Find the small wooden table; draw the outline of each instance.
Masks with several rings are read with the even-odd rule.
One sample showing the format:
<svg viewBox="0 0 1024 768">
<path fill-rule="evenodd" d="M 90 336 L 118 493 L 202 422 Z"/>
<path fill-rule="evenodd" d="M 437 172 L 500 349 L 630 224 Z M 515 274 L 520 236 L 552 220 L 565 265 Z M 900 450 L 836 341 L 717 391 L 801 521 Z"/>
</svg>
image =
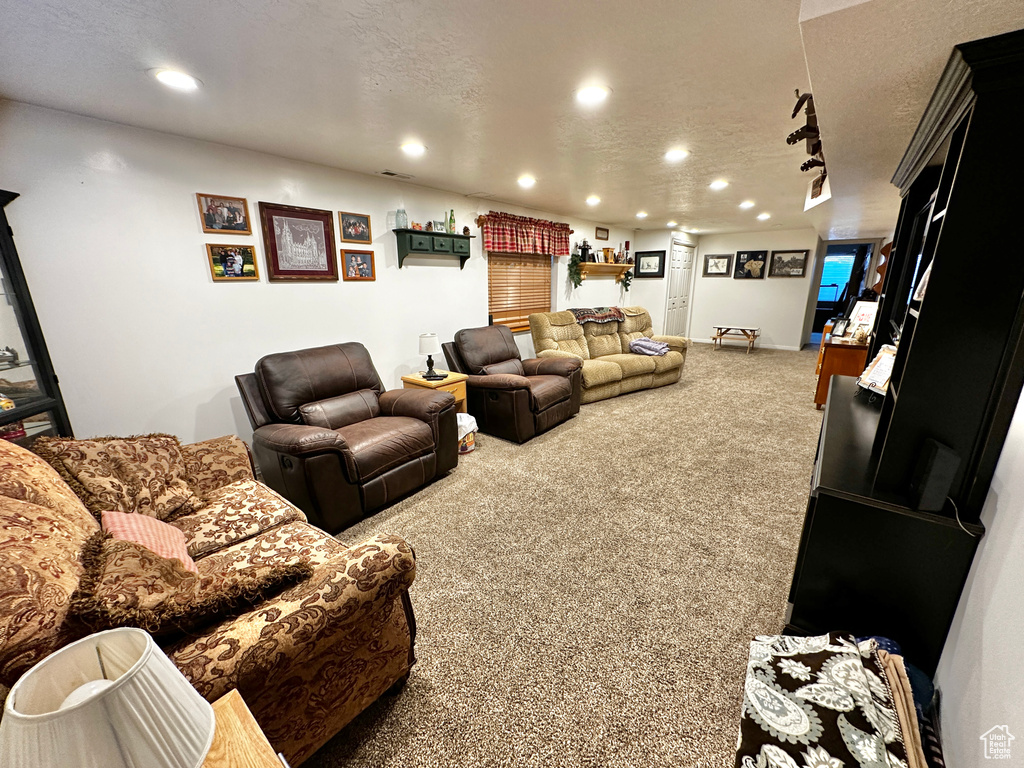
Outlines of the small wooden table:
<svg viewBox="0 0 1024 768">
<path fill-rule="evenodd" d="M 833 375 L 859 376 L 866 367 L 868 347 L 867 342 L 856 342 L 852 339 L 833 337 L 829 334 L 825 334 L 821 349 L 821 362 L 815 397 L 816 408 L 820 410 L 827 400 L 830 380 Z"/>
<path fill-rule="evenodd" d="M 420 374 L 402 376 L 403 388 L 410 389 L 423 388 L 450 392 L 455 397 L 458 412 L 467 413 L 466 398 L 466 381 L 469 377 L 465 374 L 435 369 L 435 373 L 448 374 L 446 378 L 434 381 L 426 380 Z"/>
<path fill-rule="evenodd" d="M 719 325 L 712 326 L 715 330 L 711 337 L 714 348 L 721 348 L 723 338 L 729 338 L 744 339 L 747 343 L 747 355 L 753 349 L 755 341 L 760 334 L 760 327 L 743 327 Z"/>
<path fill-rule="evenodd" d="M 283 768 L 283 764 L 268 741 L 237 690 L 232 690 L 213 703 L 216 724 L 213 741 L 202 768 Z"/>
</svg>

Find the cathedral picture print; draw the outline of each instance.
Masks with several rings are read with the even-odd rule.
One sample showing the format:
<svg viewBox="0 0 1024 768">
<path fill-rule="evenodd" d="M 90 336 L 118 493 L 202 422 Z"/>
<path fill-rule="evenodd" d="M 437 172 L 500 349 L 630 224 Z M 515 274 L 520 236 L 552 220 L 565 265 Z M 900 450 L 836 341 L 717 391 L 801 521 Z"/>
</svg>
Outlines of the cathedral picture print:
<svg viewBox="0 0 1024 768">
<path fill-rule="evenodd" d="M 333 215 L 331 211 L 259 202 L 259 207 L 269 280 L 276 281 L 308 280 L 319 281 L 338 281 L 338 274 L 333 223 Z"/>
</svg>

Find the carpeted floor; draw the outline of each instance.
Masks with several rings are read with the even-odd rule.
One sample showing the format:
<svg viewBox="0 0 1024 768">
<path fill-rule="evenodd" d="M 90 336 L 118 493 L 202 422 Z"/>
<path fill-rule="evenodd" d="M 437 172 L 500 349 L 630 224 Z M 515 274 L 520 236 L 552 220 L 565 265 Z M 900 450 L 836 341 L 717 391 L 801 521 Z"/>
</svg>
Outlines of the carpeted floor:
<svg viewBox="0 0 1024 768">
<path fill-rule="evenodd" d="M 586 405 L 575 419 L 521 446 L 480 434 L 476 449 L 446 478 L 340 535 L 351 544 L 379 530 L 401 534 L 416 548 L 418 571 L 411 593 L 419 628 L 416 665 L 402 694 L 378 701 L 305 764 L 311 768 L 494 766 L 561 768 L 608 766 L 724 766 L 732 763 L 748 640 L 755 634 L 780 631 L 806 501 L 820 417 L 813 404 L 815 353 L 712 348 L 692 346 L 679 384 Z"/>
</svg>

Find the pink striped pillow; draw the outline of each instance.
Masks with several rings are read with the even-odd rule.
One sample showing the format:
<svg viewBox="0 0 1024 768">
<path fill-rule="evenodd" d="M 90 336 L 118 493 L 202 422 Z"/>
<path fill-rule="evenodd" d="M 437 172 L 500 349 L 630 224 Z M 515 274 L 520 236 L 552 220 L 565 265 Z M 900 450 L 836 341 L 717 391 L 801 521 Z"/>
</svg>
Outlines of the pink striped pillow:
<svg viewBox="0 0 1024 768">
<path fill-rule="evenodd" d="M 105 510 L 101 513 L 103 529 L 117 539 L 133 542 L 140 545 L 165 558 L 180 560 L 186 570 L 198 573 L 198 568 L 187 552 L 186 537 L 182 531 L 169 524 L 148 515 Z"/>
</svg>

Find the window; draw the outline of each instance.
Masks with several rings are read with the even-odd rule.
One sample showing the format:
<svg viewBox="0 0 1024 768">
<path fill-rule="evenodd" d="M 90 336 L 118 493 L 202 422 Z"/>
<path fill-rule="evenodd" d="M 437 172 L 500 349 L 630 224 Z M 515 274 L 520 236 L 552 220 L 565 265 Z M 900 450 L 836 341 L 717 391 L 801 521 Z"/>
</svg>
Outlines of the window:
<svg viewBox="0 0 1024 768">
<path fill-rule="evenodd" d="M 488 280 L 489 296 L 488 309 L 494 324 L 506 325 L 513 331 L 520 331 L 529 329 L 528 316 L 532 313 L 551 311 L 551 255 L 536 254 L 488 253 Z"/>
</svg>

